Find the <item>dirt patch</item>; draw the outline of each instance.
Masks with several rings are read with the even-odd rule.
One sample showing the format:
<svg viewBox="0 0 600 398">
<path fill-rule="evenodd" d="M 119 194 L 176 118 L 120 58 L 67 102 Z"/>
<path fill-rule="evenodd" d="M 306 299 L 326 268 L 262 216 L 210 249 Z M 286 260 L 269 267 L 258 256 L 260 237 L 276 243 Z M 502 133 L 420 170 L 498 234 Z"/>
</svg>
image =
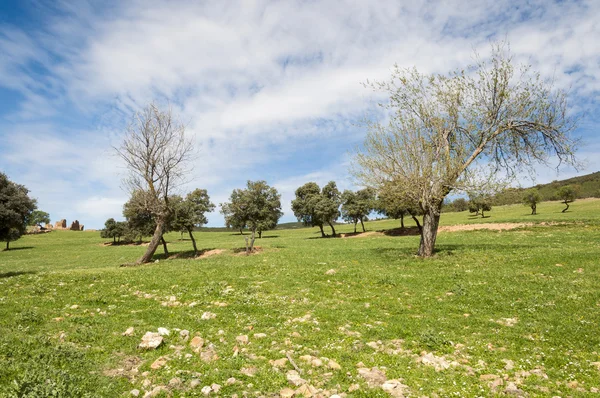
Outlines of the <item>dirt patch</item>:
<svg viewBox="0 0 600 398">
<path fill-rule="evenodd" d="M 200 259 L 205 258 L 224 253 L 226 251 L 223 249 L 211 249 L 213 250 L 208 250 L 203 252 L 199 255 L 195 258 L 197 259 Z"/>
<path fill-rule="evenodd" d="M 378 231 L 368 231 L 366 232 L 348 233 L 344 233 L 340 234 L 341 239 L 342 238 L 362 238 L 372 236 L 377 236 L 382 235 L 382 232 Z"/>
<path fill-rule="evenodd" d="M 242 255 L 246 255 L 246 248 L 244 247 L 240 248 L 233 249 L 233 252 L 237 254 L 236 255 L 240 256 Z M 262 247 L 260 246 L 255 246 L 254 245 L 253 250 L 250 254 L 253 255 L 261 253 L 264 251 Z"/>
<path fill-rule="evenodd" d="M 124 377 L 130 380 L 136 379 L 135 378 L 139 373 L 138 369 L 144 361 L 140 358 L 135 356 L 127 356 L 119 363 L 115 369 L 107 369 L 103 371 L 103 375 L 110 377 Z"/>
<path fill-rule="evenodd" d="M 457 232 L 461 231 L 484 230 L 495 230 L 499 231 L 504 230 L 510 230 L 534 225 L 534 223 L 486 223 L 484 224 L 467 224 L 448 226 L 443 226 L 439 227 L 438 232 Z"/>
</svg>

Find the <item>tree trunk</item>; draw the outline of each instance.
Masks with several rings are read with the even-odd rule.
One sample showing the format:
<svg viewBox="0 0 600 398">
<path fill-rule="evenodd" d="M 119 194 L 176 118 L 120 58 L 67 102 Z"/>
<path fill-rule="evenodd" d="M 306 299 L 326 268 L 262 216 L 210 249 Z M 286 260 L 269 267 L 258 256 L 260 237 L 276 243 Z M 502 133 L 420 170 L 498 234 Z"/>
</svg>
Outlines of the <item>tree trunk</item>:
<svg viewBox="0 0 600 398">
<path fill-rule="evenodd" d="M 194 256 L 196 256 L 198 252 L 196 242 L 193 236 L 192 229 L 188 229 L 188 232 L 190 237 L 192 241 L 194 252 Z"/>
<path fill-rule="evenodd" d="M 260 239 L 262 238 L 262 230 L 259 230 L 258 233 L 259 240 Z"/>
<path fill-rule="evenodd" d="M 163 247 L 166 258 L 167 256 L 168 258 L 169 254 L 166 241 L 164 240 L 164 236 L 161 236 L 161 240 Z"/>
<path fill-rule="evenodd" d="M 321 225 L 323 224 L 319 225 L 320 231 L 322 235 L 323 238 L 326 237 L 326 236 L 323 229 L 323 225 Z"/>
<path fill-rule="evenodd" d="M 484 218 L 485 216 L 484 215 L 484 211 L 482 208 L 481 213 L 481 217 Z"/>
<path fill-rule="evenodd" d="M 7 239 L 6 244 L 6 249 L 4 250 L 8 251 L 9 249 L 9 242 Z"/>
<path fill-rule="evenodd" d="M 160 242 L 162 237 L 163 229 L 164 222 L 162 220 L 157 222 L 156 228 L 151 240 L 145 252 L 142 257 L 137 260 L 136 264 L 141 264 L 150 262 Z"/>
<path fill-rule="evenodd" d="M 423 229 L 417 217 L 413 214 L 411 214 L 412 219 L 413 219 L 416 224 L 418 228 L 419 233 L 422 234 Z"/>
<path fill-rule="evenodd" d="M 440 205 L 426 210 L 423 217 L 423 225 L 421 231 L 421 237 L 418 255 L 422 257 L 431 257 L 433 254 L 436 240 L 440 217 L 441 203 Z"/>
<path fill-rule="evenodd" d="M 253 250 L 255 238 L 255 233 L 256 229 L 252 229 L 251 231 L 252 231 L 250 239 L 250 243 L 249 247 L 247 243 L 246 247 L 246 255 L 249 255 Z M 248 238 L 246 238 L 246 242 L 248 242 Z"/>
<path fill-rule="evenodd" d="M 113 236 L 113 244 L 117 243 L 116 242 L 116 236 Z"/>
<path fill-rule="evenodd" d="M 332 223 L 330 222 L 328 222 L 328 223 L 332 230 L 332 236 L 334 237 L 336 236 L 336 232 Z"/>
<path fill-rule="evenodd" d="M 532 209 L 532 211 L 531 215 L 536 215 L 536 206 L 535 204 L 531 207 Z"/>
<path fill-rule="evenodd" d="M 240 235 L 244 235 L 243 230 L 241 227 L 239 230 L 240 231 Z"/>
<path fill-rule="evenodd" d="M 354 233 L 358 232 L 357 231 L 357 223 L 355 220 L 354 225 Z"/>
<path fill-rule="evenodd" d="M 566 206 L 566 208 L 562 210 L 562 213 L 564 213 L 569 209 L 569 205 L 568 202 L 565 201 L 564 203 Z"/>
<path fill-rule="evenodd" d="M 401 214 L 400 217 L 401 225 L 401 229 L 405 229 L 404 220 L 404 214 Z"/>
<path fill-rule="evenodd" d="M 360 220 L 363 232 L 366 232 L 364 224 L 362 218 Z"/>
</svg>

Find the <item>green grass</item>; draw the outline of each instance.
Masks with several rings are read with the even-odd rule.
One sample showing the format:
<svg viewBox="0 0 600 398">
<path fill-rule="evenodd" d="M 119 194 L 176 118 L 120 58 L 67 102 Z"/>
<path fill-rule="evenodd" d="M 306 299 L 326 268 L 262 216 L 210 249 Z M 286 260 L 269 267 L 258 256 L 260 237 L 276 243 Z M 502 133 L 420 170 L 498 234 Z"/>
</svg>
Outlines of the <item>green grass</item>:
<svg viewBox="0 0 600 398">
<path fill-rule="evenodd" d="M 155 387 L 179 376 L 184 386 L 170 389 L 171 396 L 202 396 L 201 387 L 217 383 L 223 386 L 217 396 L 268 396 L 290 386 L 285 377 L 292 364 L 277 372 L 268 362 L 290 354 L 309 383 L 327 394 L 347 392 L 355 382 L 361 387 L 347 396 L 389 396 L 380 388 L 371 389 L 358 374 L 357 363 L 384 369 L 388 379 L 402 379 L 412 396 L 491 396 L 490 382 L 479 377 L 491 373 L 506 379 L 496 391 L 502 392 L 510 381 L 531 396 L 585 396 L 600 385 L 600 370 L 592 363 L 600 361 L 600 290 L 600 199 L 573 202 L 570 212 L 563 214 L 560 202 L 540 203 L 537 216 L 530 216 L 526 207 L 519 205 L 494 208 L 489 218 L 475 218 L 466 213 L 444 213 L 441 225 L 500 222 L 523 222 L 540 224 L 508 231 L 440 232 L 435 258 L 425 260 L 415 257 L 419 236 L 387 236 L 378 234 L 349 239 L 321 239 L 318 228 L 268 231 L 257 243 L 264 251 L 252 256 L 236 255 L 232 250 L 245 246 L 242 236 L 229 232 L 196 232 L 199 249 L 226 249 L 225 253 L 201 259 L 164 259 L 160 247 L 155 262 L 141 267 L 119 268 L 119 264 L 134 261 L 146 248 L 138 246 L 103 246 L 98 232 L 57 231 L 43 235 L 29 235 L 11 245 L 15 250 L 0 253 L 0 396 L 31 397 L 57 396 L 126 397 L 134 387 L 143 392 L 146 378 Z M 206 364 L 173 329 L 186 329 L 214 345 L 220 359 Z M 162 347 L 152 352 L 136 349 L 144 333 L 161 327 L 172 330 Z M 456 364 L 441 372 L 417 361 L 425 350 Z M 311 367 L 299 358 L 304 355 L 334 359 L 342 370 Z M 167 236 L 172 253 L 185 257 L 192 247 L 189 240 L 180 241 L 178 233 Z M 399 226 L 394 219 L 366 223 L 368 230 L 384 230 Z M 162 369 L 150 370 L 152 362 L 165 354 L 171 358 Z M 249 345 L 235 344 L 238 335 L 249 335 Z M 132 338 L 120 335 L 131 325 L 136 329 Z M 174 295 L 180 306 L 162 306 Z M 201 320 L 204 311 L 217 314 L 215 319 Z M 254 377 L 241 372 L 242 368 L 257 368 Z M 138 373 L 127 371 L 127 361 L 139 367 Z M 191 379 L 201 380 L 199 388 L 189 389 Z M 351 232 L 352 226 L 338 225 L 339 232 Z M 514 326 L 504 326 L 505 319 L 516 319 Z M 182 346 L 180 358 L 170 346 Z M 506 369 L 506 360 L 514 361 L 514 368 Z M 238 380 L 232 385 L 225 385 L 230 376 Z M 266 333 L 266 339 L 255 338 L 254 333 Z M 324 273 L 335 268 L 334 276 Z"/>
</svg>

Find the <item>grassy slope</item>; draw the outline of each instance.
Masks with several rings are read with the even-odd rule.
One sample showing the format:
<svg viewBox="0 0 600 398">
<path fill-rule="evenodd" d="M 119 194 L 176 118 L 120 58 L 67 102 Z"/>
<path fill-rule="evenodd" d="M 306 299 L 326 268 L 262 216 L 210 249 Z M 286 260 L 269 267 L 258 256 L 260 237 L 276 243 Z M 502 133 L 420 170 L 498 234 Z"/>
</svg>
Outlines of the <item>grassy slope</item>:
<svg viewBox="0 0 600 398">
<path fill-rule="evenodd" d="M 134 268 L 118 268 L 119 264 L 134 260 L 145 248 L 136 246 L 103 247 L 98 233 L 58 231 L 45 235 L 27 236 L 12 245 L 18 250 L 0 253 L 0 397 L 18 388 L 35 396 L 64 391 L 63 396 L 124 396 L 133 388 L 141 389 L 143 378 L 139 374 L 132 379 L 104 377 L 103 370 L 120 368 L 124 358 L 135 356 L 141 359 L 140 372 L 148 371 L 152 385 L 166 384 L 177 374 L 187 386 L 194 372 L 203 385 L 222 384 L 221 396 L 247 392 L 275 393 L 288 385 L 284 372 L 274 371 L 267 361 L 281 358 L 289 350 L 311 384 L 327 390 L 347 391 L 353 382 L 362 385 L 352 396 L 386 396 L 381 389 L 368 389 L 356 370 L 356 363 L 387 368 L 387 378 L 402 378 L 415 395 L 465 396 L 490 395 L 489 382 L 480 380 L 480 374 L 498 374 L 514 382 L 519 371 L 542 367 L 547 379 L 533 375 L 523 379 L 520 388 L 532 395 L 585 396 L 571 381 L 587 392 L 600 385 L 600 371 L 591 363 L 599 360 L 600 293 L 597 288 L 600 275 L 600 200 L 584 200 L 573 203 L 570 212 L 563 214 L 559 202 L 541 203 L 537 216 L 528 216 L 528 209 L 520 205 L 495 208 L 486 219 L 470 217 L 467 212 L 443 214 L 442 225 L 489 222 L 568 222 L 564 225 L 537 226 L 505 232 L 483 231 L 440 233 L 436 258 L 424 260 L 414 257 L 418 236 L 374 236 L 350 239 L 319 239 L 318 229 L 280 230 L 269 232 L 256 243 L 265 249 L 258 256 L 238 256 L 231 252 L 199 260 L 169 260 Z M 140 352 L 136 347 L 142 335 L 159 327 L 187 329 L 213 343 L 221 359 L 212 364 L 203 363 L 198 356 L 175 358 L 169 345 L 184 344 L 184 354 L 192 351 L 173 334 L 158 351 Z M 237 249 L 245 244 L 239 235 L 224 232 L 196 233 L 201 248 Z M 416 362 L 412 354 L 418 355 L 424 350 L 464 364 L 440 372 Z M 342 367 L 341 372 L 309 367 L 298 358 L 304 354 L 335 359 Z M 394 339 L 404 339 L 403 348 L 411 353 L 393 354 L 375 350 L 365 344 L 379 340 L 388 347 Z M 172 252 L 188 252 L 191 243 L 175 234 L 168 236 Z M 251 342 L 234 358 L 235 336 L 248 334 Z M 173 357 L 165 368 L 150 371 L 149 365 L 162 354 Z M 370 231 L 397 227 L 395 220 L 366 223 Z M 172 295 L 184 305 L 175 308 L 160 305 Z M 201 396 L 200 389 L 186 391 L 173 389 L 173 395 Z M 516 317 L 517 323 L 510 328 L 495 321 Z M 254 378 L 239 372 L 242 368 L 257 367 Z M 120 336 L 128 326 L 135 326 L 135 337 Z M 217 314 L 214 320 L 200 320 L 205 310 Z M 515 362 L 515 369 L 505 370 L 506 358 Z M 224 386 L 230 376 L 243 383 Z M 254 339 L 253 333 L 267 333 L 266 339 Z M 311 314 L 309 322 L 290 321 Z M 339 232 L 350 232 L 352 226 L 338 226 Z M 227 308 L 213 305 L 216 301 L 228 303 Z M 336 275 L 324 275 L 331 268 L 337 270 Z M 136 291 L 154 295 L 146 299 Z"/>
</svg>

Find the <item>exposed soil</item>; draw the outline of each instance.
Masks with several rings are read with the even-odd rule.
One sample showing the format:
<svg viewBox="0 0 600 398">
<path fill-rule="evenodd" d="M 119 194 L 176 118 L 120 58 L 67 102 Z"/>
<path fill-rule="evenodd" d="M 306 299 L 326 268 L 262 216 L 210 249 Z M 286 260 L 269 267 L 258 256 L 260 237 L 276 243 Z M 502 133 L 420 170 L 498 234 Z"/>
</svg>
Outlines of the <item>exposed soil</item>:
<svg viewBox="0 0 600 398">
<path fill-rule="evenodd" d="M 347 233 L 343 233 L 339 234 L 341 238 L 361 238 L 365 237 L 382 235 L 382 231 L 367 231 L 367 232 Z"/>
<path fill-rule="evenodd" d="M 225 250 L 223 249 L 213 249 L 211 250 L 205 251 L 200 254 L 200 255 L 196 257 L 196 259 L 200 259 L 205 258 L 212 256 L 221 254 L 225 252 Z"/>
<path fill-rule="evenodd" d="M 240 248 L 233 249 L 233 252 L 237 254 L 236 255 L 240 256 L 242 255 L 246 255 L 246 248 L 244 247 Z M 263 248 L 260 246 L 255 246 L 254 245 L 253 250 L 250 254 L 251 255 L 259 254 L 259 253 L 263 252 Z"/>
<path fill-rule="evenodd" d="M 138 368 L 143 362 L 141 358 L 134 356 L 127 356 L 119 363 L 117 369 L 107 369 L 103 371 L 103 375 L 110 377 L 124 377 L 132 381 L 138 374 Z"/>
<path fill-rule="evenodd" d="M 448 226 L 443 226 L 439 227 L 438 232 L 457 232 L 461 231 L 484 230 L 510 230 L 518 228 L 526 227 L 534 225 L 534 223 L 487 223 L 483 224 L 467 224 Z"/>
</svg>

